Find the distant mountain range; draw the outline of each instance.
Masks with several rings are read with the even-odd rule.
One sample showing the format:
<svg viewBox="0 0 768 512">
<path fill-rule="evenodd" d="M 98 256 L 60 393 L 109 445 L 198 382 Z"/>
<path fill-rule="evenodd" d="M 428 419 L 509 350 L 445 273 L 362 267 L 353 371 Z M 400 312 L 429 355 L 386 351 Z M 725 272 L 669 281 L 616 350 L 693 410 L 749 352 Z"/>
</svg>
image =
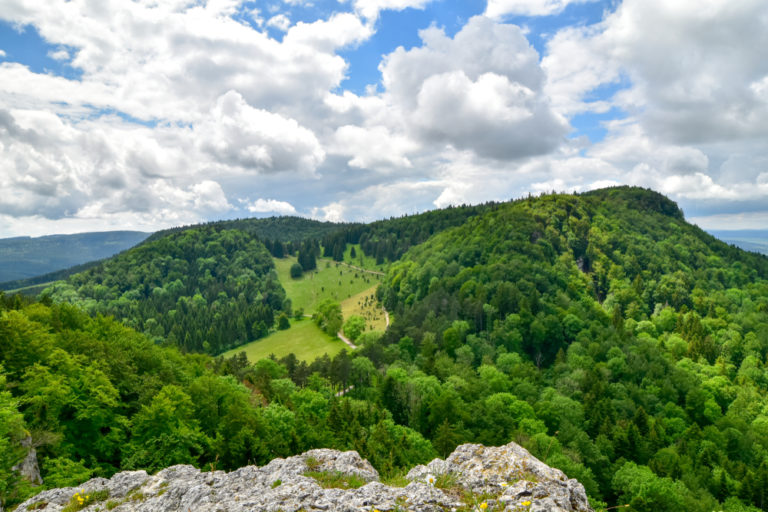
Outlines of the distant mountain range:
<svg viewBox="0 0 768 512">
<path fill-rule="evenodd" d="M 151 233 L 132 231 L 112 231 L 108 232 L 94 232 L 65 235 L 54 235 L 38 237 L 19 237 L 0 239 L 0 283 L 30 278 L 111 256 L 132 247 L 146 239 Z"/>
<path fill-rule="evenodd" d="M 768 230 L 710 230 L 709 233 L 723 241 L 748 251 L 757 252 L 768 255 Z"/>
</svg>

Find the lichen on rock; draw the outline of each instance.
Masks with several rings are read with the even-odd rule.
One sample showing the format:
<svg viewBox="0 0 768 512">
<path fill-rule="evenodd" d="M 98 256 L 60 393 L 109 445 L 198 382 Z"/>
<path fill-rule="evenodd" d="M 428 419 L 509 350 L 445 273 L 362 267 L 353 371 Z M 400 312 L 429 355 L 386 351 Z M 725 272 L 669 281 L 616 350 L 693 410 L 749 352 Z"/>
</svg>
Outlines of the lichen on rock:
<svg viewBox="0 0 768 512">
<path fill-rule="evenodd" d="M 173 466 L 151 476 L 143 471 L 121 472 L 109 479 L 95 478 L 76 488 L 55 489 L 42 492 L 19 506 L 17 511 L 38 510 L 49 512 L 61 511 L 77 491 L 109 495 L 108 502 L 94 503 L 82 509 L 88 512 L 109 509 L 115 512 L 244 512 L 248 511 L 289 512 L 339 511 L 344 512 L 406 510 L 416 512 L 440 512 L 467 507 L 466 496 L 491 496 L 489 509 L 501 511 L 525 510 L 564 512 L 591 512 L 583 486 L 560 471 L 547 466 L 516 443 L 490 448 L 474 444 L 461 445 L 445 460 L 436 459 L 426 465 L 413 468 L 406 477 L 411 482 L 405 487 L 387 486 L 380 482 L 377 471 L 356 452 L 319 449 L 284 459 L 275 459 L 263 467 L 247 466 L 228 473 L 221 471 L 203 472 L 189 465 Z M 307 475 L 310 470 L 355 477 L 367 483 L 358 488 L 324 488 L 313 478 Z M 428 475 L 450 475 L 455 488 L 439 489 Z"/>
</svg>

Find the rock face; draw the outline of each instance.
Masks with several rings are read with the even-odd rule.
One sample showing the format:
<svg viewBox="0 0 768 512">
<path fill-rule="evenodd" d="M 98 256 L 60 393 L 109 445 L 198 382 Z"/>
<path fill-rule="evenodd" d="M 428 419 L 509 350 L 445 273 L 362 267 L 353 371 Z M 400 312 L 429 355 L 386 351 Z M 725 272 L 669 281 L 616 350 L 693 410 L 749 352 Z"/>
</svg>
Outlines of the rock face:
<svg viewBox="0 0 768 512">
<path fill-rule="evenodd" d="M 32 439 L 30 435 L 21 442 L 23 447 L 27 448 L 27 454 L 21 462 L 11 469 L 15 471 L 18 471 L 21 476 L 33 484 L 39 485 L 43 483 L 40 473 L 37 459 L 36 450 L 32 444 Z"/>
<path fill-rule="evenodd" d="M 546 466 L 517 444 L 511 443 L 501 448 L 470 444 L 459 446 L 446 460 L 436 459 L 427 465 L 414 467 L 406 477 L 410 483 L 404 487 L 392 487 L 380 483 L 378 472 L 355 452 L 318 449 L 285 459 L 276 459 L 262 467 L 249 466 L 227 473 L 221 471 L 203 472 L 191 466 L 173 466 L 151 476 L 144 471 L 122 472 L 109 479 L 95 478 L 78 487 L 44 491 L 19 506 L 16 511 L 37 510 L 55 512 L 62 510 L 78 492 L 88 497 L 83 510 L 90 512 L 109 510 L 116 512 L 163 512 L 328 511 L 351 512 L 379 510 L 425 512 L 460 510 L 483 510 L 480 504 L 485 503 L 487 511 L 518 511 L 591 512 L 583 486 L 575 480 L 570 480 L 560 471 Z M 333 476 L 333 487 L 321 486 L 324 476 Z"/>
</svg>

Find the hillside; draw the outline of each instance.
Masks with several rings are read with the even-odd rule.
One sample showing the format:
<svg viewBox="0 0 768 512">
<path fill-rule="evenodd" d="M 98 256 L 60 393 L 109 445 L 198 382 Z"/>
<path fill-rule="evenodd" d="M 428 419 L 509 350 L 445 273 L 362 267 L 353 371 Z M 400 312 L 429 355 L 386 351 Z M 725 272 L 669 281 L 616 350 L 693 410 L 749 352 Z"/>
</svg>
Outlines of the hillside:
<svg viewBox="0 0 768 512">
<path fill-rule="evenodd" d="M 206 224 L 178 227 L 159 231 L 153 234 L 147 241 L 151 242 L 172 234 L 187 230 L 205 227 L 220 230 L 234 230 L 243 232 L 253 237 L 263 240 L 274 240 L 286 243 L 292 242 L 297 243 L 309 239 L 319 239 L 328 234 L 357 225 L 353 224 L 344 224 L 318 221 L 301 217 L 287 217 L 250 218 L 211 222 Z"/>
<path fill-rule="evenodd" d="M 711 510 L 719 500 L 763 506 L 768 486 L 768 439 L 764 435 L 768 402 L 764 365 L 768 347 L 768 258 L 733 248 L 685 222 L 677 206 L 656 192 L 618 187 L 577 196 L 555 195 L 513 202 L 430 239 L 390 267 L 382 295 L 397 319 L 379 345 L 362 349 L 380 367 L 390 366 L 380 392 L 395 420 L 419 430 L 437 445 L 470 439 L 488 444 L 517 435 L 550 455 L 543 460 L 580 479 L 590 494 L 614 504 L 629 500 L 637 510 Z M 424 379 L 435 379 L 425 388 Z"/>
<path fill-rule="evenodd" d="M 426 463 L 437 455 L 429 442 L 411 429 L 394 424 L 386 410 L 376 403 L 334 396 L 350 380 L 329 367 L 352 366 L 352 378 L 362 387 L 360 368 L 365 368 L 366 359 L 339 355 L 333 362 L 320 360 L 305 368 L 304 379 L 290 380 L 287 367 L 266 359 L 250 365 L 237 357 L 225 362 L 202 355 L 185 355 L 174 347 L 160 347 L 146 336 L 107 317 L 91 317 L 70 304 L 29 303 L 20 296 L 6 297 L 0 292 L 0 497 L 0 507 L 10 509 L 44 489 L 77 486 L 92 477 L 110 477 L 120 470 L 142 470 L 154 472 L 175 464 L 193 464 L 199 468 L 233 470 L 249 464 L 264 464 L 277 457 L 285 457 L 319 447 L 358 451 L 387 479 L 417 464 Z M 13 468 L 29 454 L 31 443 L 44 485 L 34 486 Z M 295 373 L 303 367 L 294 365 L 289 368 Z"/>
<path fill-rule="evenodd" d="M 291 315 L 293 306 L 287 299 L 282 285 L 293 287 L 292 279 L 278 277 L 267 255 L 272 254 L 281 266 L 302 259 L 302 254 L 313 262 L 304 269 L 311 272 L 323 253 L 338 261 L 343 259 L 347 244 L 358 244 L 360 262 L 367 265 L 376 261 L 379 269 L 385 260 L 395 258 L 407 248 L 424 240 L 433 234 L 462 223 L 490 206 L 451 208 L 364 225 L 323 222 L 297 217 L 281 217 L 230 220 L 177 228 L 156 232 L 135 248 L 76 274 L 67 273 L 65 281 L 52 284 L 42 291 L 56 301 L 65 301 L 82 306 L 87 312 L 113 315 L 157 340 L 178 346 L 185 350 L 218 354 L 269 335 L 281 312 Z M 352 295 L 372 286 L 371 279 L 355 278 L 352 284 L 330 275 L 328 283 L 318 281 L 317 290 L 308 286 L 299 294 L 297 307 L 310 312 L 318 300 L 328 297 L 340 302 Z"/>
<path fill-rule="evenodd" d="M 43 292 L 56 301 L 66 301 L 78 305 L 92 314 L 113 315 L 141 332 L 187 351 L 218 353 L 251 340 L 265 336 L 274 324 L 277 312 L 290 311 L 290 304 L 285 302 L 285 294 L 277 279 L 272 259 L 263 244 L 249 234 L 235 230 L 220 230 L 213 226 L 201 226 L 173 232 L 163 237 L 148 241 L 93 268 L 50 286 Z"/>
<path fill-rule="evenodd" d="M 362 226 L 347 226 L 333 236 L 278 243 L 266 239 L 271 251 L 291 251 L 309 267 L 327 249 L 331 258 L 348 256 L 355 241 L 366 263 L 386 270 L 377 295 L 395 319 L 385 333 L 365 332 L 353 353 L 346 350 L 308 362 L 289 355 L 252 364 L 240 355 L 214 361 L 198 355 L 214 371 L 229 375 L 246 386 L 260 421 L 248 428 L 260 441 L 242 441 L 228 428 L 202 427 L 210 410 L 202 402 L 190 420 L 227 449 L 162 448 L 162 462 L 212 463 L 216 455 L 230 469 L 245 457 L 288 455 L 319 446 L 356 450 L 393 479 L 412 462 L 450 454 L 460 443 L 498 445 L 516 441 L 547 464 L 582 482 L 596 510 L 626 504 L 634 511 L 751 511 L 765 509 L 768 498 L 768 258 L 730 246 L 685 221 L 676 203 L 650 190 L 620 187 L 574 195 L 556 194 L 479 207 L 449 209 Z M 51 289 L 54 300 L 69 300 L 91 311 L 115 314 L 156 341 L 214 353 L 270 331 L 264 319 L 238 323 L 243 314 L 290 312 L 266 246 L 250 234 L 209 225 L 168 233 Z M 14 389 L 26 421 L 40 428 L 31 404 L 42 387 L 19 389 L 18 376 L 4 363 Z M 95 471 L 106 476 L 115 468 L 159 467 L 159 457 L 141 467 L 113 453 L 109 468 Z M 152 441 L 130 420 L 125 435 L 135 449 Z M 45 331 L 61 314 L 25 313 Z M 170 400 L 156 392 L 141 403 Z"/>
<path fill-rule="evenodd" d="M 37 237 L 20 237 L 0 239 L 0 289 L 11 289 L 19 287 L 19 283 L 6 283 L 6 282 L 26 279 L 111 256 L 136 245 L 148 237 L 149 233 L 129 231 L 83 233 L 70 235 L 56 235 Z"/>
</svg>

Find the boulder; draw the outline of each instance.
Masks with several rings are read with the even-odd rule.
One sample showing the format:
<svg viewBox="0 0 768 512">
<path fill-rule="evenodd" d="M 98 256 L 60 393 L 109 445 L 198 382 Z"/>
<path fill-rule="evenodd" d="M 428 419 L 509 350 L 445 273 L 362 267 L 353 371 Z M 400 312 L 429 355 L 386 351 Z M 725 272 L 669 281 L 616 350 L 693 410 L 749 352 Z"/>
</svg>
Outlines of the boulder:
<svg viewBox="0 0 768 512">
<path fill-rule="evenodd" d="M 236 512 L 265 511 L 269 512 L 328 511 L 346 512 L 407 510 L 414 512 L 448 511 L 485 503 L 488 511 L 520 511 L 591 512 L 583 486 L 560 471 L 547 466 L 515 443 L 500 447 L 488 447 L 472 444 L 459 446 L 446 460 L 437 459 L 424 466 L 416 466 L 408 474 L 409 483 L 404 488 L 382 484 L 375 469 L 355 452 L 320 449 L 284 459 L 275 459 L 263 467 L 247 466 L 228 473 L 223 471 L 203 472 L 189 465 L 172 466 L 150 476 L 144 471 L 121 472 L 109 479 L 95 478 L 77 487 L 44 491 L 20 505 L 16 511 L 36 510 L 50 512 L 60 512 L 78 492 L 97 500 L 80 509 L 89 512 L 109 510 L 116 512 Z M 334 486 L 322 485 L 323 475 L 334 476 Z M 348 482 L 364 483 L 358 489 Z"/>
</svg>

